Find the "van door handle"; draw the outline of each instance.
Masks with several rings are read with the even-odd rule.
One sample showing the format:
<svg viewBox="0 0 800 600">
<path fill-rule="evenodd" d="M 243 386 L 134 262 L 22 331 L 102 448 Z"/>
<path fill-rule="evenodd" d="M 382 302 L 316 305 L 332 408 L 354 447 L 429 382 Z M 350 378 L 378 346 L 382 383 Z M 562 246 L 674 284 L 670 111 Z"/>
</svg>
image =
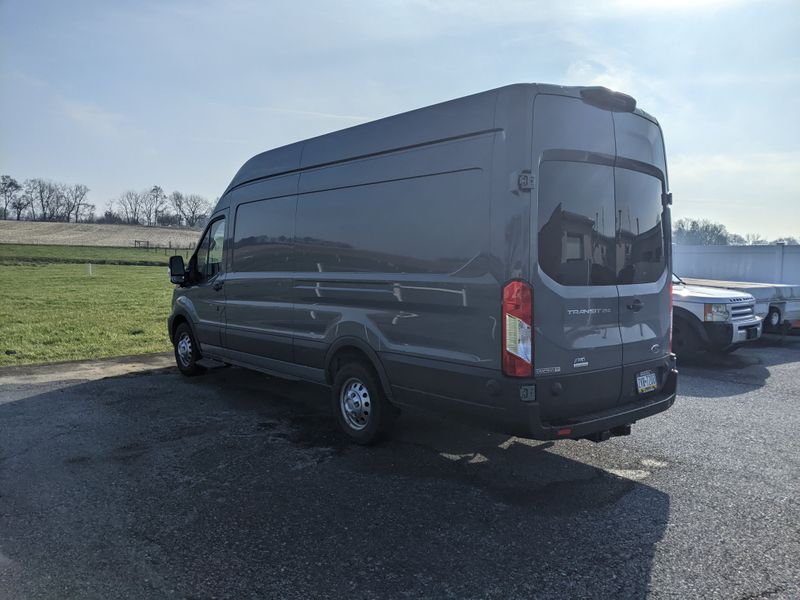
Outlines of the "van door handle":
<svg viewBox="0 0 800 600">
<path fill-rule="evenodd" d="M 217 281 L 219 282 L 215 282 L 212 287 L 215 291 L 219 291 L 223 288 L 224 284 L 224 281 Z"/>
<path fill-rule="evenodd" d="M 644 305 L 642 301 L 641 300 L 637 298 L 631 303 L 627 305 L 628 309 L 633 311 L 636 312 L 640 311 L 642 309 Z"/>
</svg>

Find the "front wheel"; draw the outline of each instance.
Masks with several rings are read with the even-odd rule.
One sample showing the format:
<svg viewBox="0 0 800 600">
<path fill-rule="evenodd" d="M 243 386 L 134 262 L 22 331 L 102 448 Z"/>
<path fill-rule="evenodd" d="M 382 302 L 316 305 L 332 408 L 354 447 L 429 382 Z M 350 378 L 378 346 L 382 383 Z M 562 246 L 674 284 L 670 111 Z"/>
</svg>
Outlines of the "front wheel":
<svg viewBox="0 0 800 600">
<path fill-rule="evenodd" d="M 673 323 L 673 332 L 672 349 L 679 359 L 689 360 L 690 361 L 696 359 L 701 349 L 701 342 L 698 335 L 694 331 L 690 324 L 685 319 L 679 318 L 674 318 Z"/>
<path fill-rule="evenodd" d="M 205 372 L 205 368 L 201 367 L 197 363 L 202 357 L 190 326 L 184 322 L 177 326 L 173 340 L 175 356 L 177 365 L 182 374 L 189 377 L 199 375 Z"/>
<path fill-rule="evenodd" d="M 332 406 L 338 426 L 351 440 L 359 444 L 368 445 L 380 440 L 390 429 L 394 421 L 396 410 L 389 402 L 376 375 L 373 370 L 360 362 L 348 362 L 336 372 L 332 388 Z"/>
</svg>

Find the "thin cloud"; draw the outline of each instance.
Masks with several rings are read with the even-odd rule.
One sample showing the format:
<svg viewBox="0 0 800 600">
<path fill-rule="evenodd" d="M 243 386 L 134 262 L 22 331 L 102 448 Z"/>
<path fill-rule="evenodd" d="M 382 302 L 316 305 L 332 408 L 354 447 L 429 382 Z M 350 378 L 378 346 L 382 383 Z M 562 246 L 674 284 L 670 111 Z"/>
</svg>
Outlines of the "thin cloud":
<svg viewBox="0 0 800 600">
<path fill-rule="evenodd" d="M 670 186 L 675 195 L 675 217 L 704 217 L 723 222 L 735 231 L 755 230 L 770 236 L 797 235 L 800 221 L 800 180 L 797 176 L 797 166 L 800 162 L 800 151 L 740 154 L 679 154 L 670 159 Z"/>
<path fill-rule="evenodd" d="M 352 121 L 360 123 L 366 122 L 374 119 L 374 117 L 340 114 L 322 112 L 306 110 L 275 107 L 250 107 L 254 110 L 260 110 L 270 112 L 282 113 L 317 118 L 340 120 Z"/>
<path fill-rule="evenodd" d="M 687 202 L 692 203 L 705 199 L 710 201 L 732 203 L 749 203 L 752 211 L 759 212 L 758 207 L 785 205 L 794 215 L 790 217 L 797 223 L 800 218 L 800 211 L 797 207 L 797 202 L 800 198 L 800 180 L 797 176 L 797 166 L 800 162 L 800 152 L 733 154 L 682 154 L 671 157 L 669 164 L 671 189 L 678 195 L 683 194 Z"/>
<path fill-rule="evenodd" d="M 713 11 L 731 8 L 751 2 L 753 0 L 617 0 L 611 3 L 610 8 L 624 14 L 628 14 L 633 11 L 640 12 L 640 11 L 651 12 L 655 10 L 674 13 L 677 12 L 688 12 Z"/>
<path fill-rule="evenodd" d="M 794 187 L 796 191 L 800 194 L 800 180 L 797 176 L 800 162 L 800 152 L 770 152 L 766 153 L 738 154 L 734 155 L 724 154 L 680 154 L 671 158 L 671 170 L 673 174 L 680 174 L 681 177 L 703 179 L 712 179 L 716 175 L 727 177 L 742 176 L 746 175 L 748 179 L 755 175 L 770 180 L 777 178 L 784 179 Z"/>
<path fill-rule="evenodd" d="M 734 8 L 747 3 L 752 3 L 754 0 L 616 0 L 600 3 L 595 0 L 584 0 L 572 2 L 555 3 L 548 0 L 533 2 L 526 0 L 500 0 L 490 3 L 480 0 L 415 0 L 413 5 L 426 11 L 461 19 L 479 19 L 485 23 L 500 23 L 517 24 L 521 22 L 540 22 L 617 19 L 640 17 L 642 12 L 650 13 L 654 11 L 670 13 L 708 12 Z M 440 27 L 447 27 L 450 23 L 442 21 Z"/>
<path fill-rule="evenodd" d="M 119 136 L 123 118 L 120 114 L 106 110 L 97 105 L 58 97 L 56 101 L 63 115 L 79 125 L 89 132 L 100 136 L 113 137 Z"/>
</svg>

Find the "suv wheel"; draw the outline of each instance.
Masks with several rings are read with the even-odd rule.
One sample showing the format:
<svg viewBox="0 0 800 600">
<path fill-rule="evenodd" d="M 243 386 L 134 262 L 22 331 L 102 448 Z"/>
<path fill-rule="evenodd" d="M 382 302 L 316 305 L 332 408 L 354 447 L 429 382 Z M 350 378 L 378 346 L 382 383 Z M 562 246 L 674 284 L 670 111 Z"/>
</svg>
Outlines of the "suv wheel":
<svg viewBox="0 0 800 600">
<path fill-rule="evenodd" d="M 360 362 L 347 362 L 336 373 L 332 388 L 332 406 L 338 426 L 353 442 L 368 445 L 380 440 L 390 429 L 396 416 L 396 409 L 390 404 L 374 371 Z"/>
<path fill-rule="evenodd" d="M 699 338 L 687 321 L 681 318 L 674 318 L 673 323 L 673 351 L 679 359 L 692 360 L 696 358 L 701 349 L 701 343 Z"/>
<path fill-rule="evenodd" d="M 765 328 L 771 331 L 777 331 L 780 329 L 781 321 L 781 315 L 780 311 L 776 308 L 772 307 L 764 321 Z"/>
<path fill-rule="evenodd" d="M 205 372 L 205 368 L 201 367 L 197 363 L 202 357 L 190 326 L 186 322 L 179 324 L 176 329 L 173 341 L 175 356 L 177 365 L 182 374 L 186 376 L 195 376 Z"/>
</svg>

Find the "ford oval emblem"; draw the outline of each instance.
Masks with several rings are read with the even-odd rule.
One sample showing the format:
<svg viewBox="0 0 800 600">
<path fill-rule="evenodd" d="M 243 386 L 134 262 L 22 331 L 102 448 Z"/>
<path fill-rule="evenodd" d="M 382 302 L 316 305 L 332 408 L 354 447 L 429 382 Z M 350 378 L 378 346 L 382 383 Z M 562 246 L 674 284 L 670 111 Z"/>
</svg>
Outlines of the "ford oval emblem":
<svg viewBox="0 0 800 600">
<path fill-rule="evenodd" d="M 650 349 L 652 353 L 657 354 L 660 350 L 660 345 L 658 344 L 653 344 Z"/>
</svg>

